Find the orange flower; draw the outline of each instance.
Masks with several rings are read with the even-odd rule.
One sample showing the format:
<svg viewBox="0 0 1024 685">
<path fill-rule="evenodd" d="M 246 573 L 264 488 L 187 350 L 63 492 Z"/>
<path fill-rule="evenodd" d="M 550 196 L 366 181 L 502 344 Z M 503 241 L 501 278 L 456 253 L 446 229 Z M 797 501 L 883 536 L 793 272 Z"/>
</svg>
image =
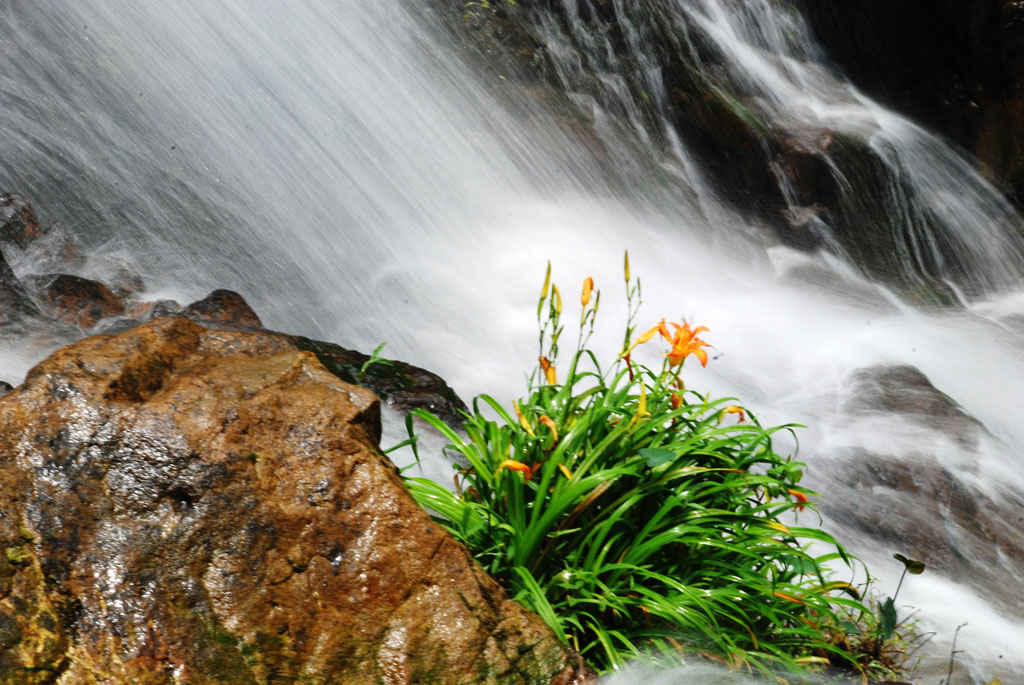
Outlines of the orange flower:
<svg viewBox="0 0 1024 685">
<path fill-rule="evenodd" d="M 499 466 L 495 473 L 499 472 L 503 469 L 519 472 L 523 474 L 526 480 L 530 480 L 534 469 L 521 462 L 514 460 L 504 460 Z"/>
<path fill-rule="evenodd" d="M 556 369 L 546 357 L 541 357 L 538 359 L 549 385 L 556 385 L 557 383 Z"/>
<path fill-rule="evenodd" d="M 664 355 L 669 358 L 670 366 L 674 367 L 680 365 L 686 356 L 691 354 L 697 357 L 705 368 L 709 357 L 703 347 L 712 347 L 696 336 L 702 332 L 710 330 L 706 327 L 702 326 L 692 330 L 687 322 L 682 325 L 672 323 L 676 333 L 669 337 L 663 323 L 658 327 L 664 337 L 672 343 L 672 349 Z"/>
<path fill-rule="evenodd" d="M 594 285 L 593 277 L 587 277 L 584 282 L 581 299 L 582 304 L 585 308 L 590 300 Z"/>
<path fill-rule="evenodd" d="M 741 407 L 734 405 L 729 405 L 723 410 L 723 414 L 728 413 L 738 414 L 738 422 L 742 423 L 746 420 L 744 411 Z"/>
<path fill-rule="evenodd" d="M 672 345 L 672 349 L 664 355 L 669 358 L 671 367 L 675 367 L 681 364 L 685 357 L 692 354 L 698 358 L 705 368 L 709 357 L 703 347 L 711 347 L 709 344 L 697 337 L 701 332 L 708 331 L 707 327 L 701 326 L 693 330 L 687 322 L 682 325 L 672 322 L 671 324 L 675 329 L 675 333 L 670 333 L 664 317 L 659 323 L 639 336 L 633 346 L 645 343 L 651 339 L 655 333 L 660 333 L 662 337 Z"/>
<path fill-rule="evenodd" d="M 676 393 L 671 393 L 670 400 L 671 406 L 673 410 L 678 410 L 682 404 L 682 400 L 681 396 Z"/>
<path fill-rule="evenodd" d="M 542 424 L 546 426 L 553 434 L 554 442 L 557 443 L 558 441 L 558 434 L 555 422 L 549 417 L 545 415 L 543 415 L 537 420 Z"/>
<path fill-rule="evenodd" d="M 787 489 L 787 491 L 798 503 L 795 508 L 798 511 L 802 512 L 805 508 L 805 504 L 809 502 L 808 497 L 803 493 L 793 489 Z"/>
</svg>

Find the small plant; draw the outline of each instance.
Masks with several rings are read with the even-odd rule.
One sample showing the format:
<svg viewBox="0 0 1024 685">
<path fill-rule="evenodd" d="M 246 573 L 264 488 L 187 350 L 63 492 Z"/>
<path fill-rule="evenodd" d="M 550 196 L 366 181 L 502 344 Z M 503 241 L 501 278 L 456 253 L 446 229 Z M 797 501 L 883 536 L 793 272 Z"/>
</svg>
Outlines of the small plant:
<svg viewBox="0 0 1024 685">
<path fill-rule="evenodd" d="M 357 374 L 357 378 L 360 383 L 364 380 L 366 372 L 374 365 L 390 366 L 394 365 L 392 361 L 381 357 L 380 355 L 386 343 L 382 342 L 374 349 L 368 359 L 361 365 Z"/>
<path fill-rule="evenodd" d="M 892 556 L 905 565 L 894 594 L 881 601 L 870 599 L 872 609 L 844 607 L 844 616 L 834 628 L 836 643 L 856 658 L 855 669 L 848 664 L 838 670 L 852 671 L 878 681 L 891 679 L 906 669 L 906 664 L 914 653 L 928 641 L 929 637 L 922 637 L 915 633 L 913 616 L 899 620 L 895 603 L 907 573 L 918 575 L 924 572 L 926 564 L 897 553 Z"/>
<path fill-rule="evenodd" d="M 690 356 L 703 365 L 709 362 L 703 326 L 662 321 L 637 336 L 635 323 L 641 300 L 640 281 L 631 279 L 627 253 L 624 275 L 628 314 L 622 351 L 606 366 L 588 346 L 600 305 L 600 293 L 589 278 L 584 281 L 577 347 L 565 365 L 558 363 L 564 301 L 548 267 L 537 308 L 539 330 L 538 365 L 528 379 L 528 395 L 507 409 L 488 394 L 476 398 L 461 435 L 426 410 L 413 412 L 445 436 L 461 462 L 454 492 L 426 478 L 407 478 L 412 495 L 471 550 L 478 562 L 602 672 L 616 669 L 629 660 L 679 661 L 701 656 L 735 667 L 752 667 L 763 671 L 820 669 L 841 663 L 856 671 L 859 663 L 840 640 L 844 616 L 869 613 L 851 584 L 829 579 L 827 563 L 852 563 L 842 546 L 823 530 L 784 523 L 782 518 L 813 507 L 812 492 L 800 486 L 803 464 L 775 451 L 773 437 L 797 426 L 765 427 L 734 398 L 715 398 L 688 389 L 682 374 Z M 668 344 L 660 365 L 652 369 L 634 359 L 637 348 L 658 340 Z M 807 549 L 810 540 L 825 544 L 833 550 L 815 557 Z M 416 447 L 410 419 L 410 442 Z"/>
</svg>

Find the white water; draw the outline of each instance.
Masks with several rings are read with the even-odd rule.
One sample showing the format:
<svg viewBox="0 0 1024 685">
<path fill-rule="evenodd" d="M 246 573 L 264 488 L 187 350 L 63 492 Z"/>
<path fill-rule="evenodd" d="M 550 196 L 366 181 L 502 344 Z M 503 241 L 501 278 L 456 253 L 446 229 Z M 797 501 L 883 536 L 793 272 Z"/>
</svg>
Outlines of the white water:
<svg viewBox="0 0 1024 685">
<path fill-rule="evenodd" d="M 626 247 L 645 286 L 645 320 L 685 317 L 709 326 L 717 357 L 707 370 L 693 368 L 689 386 L 742 397 L 765 423 L 802 422 L 802 455 L 827 499 L 832 464 L 852 447 L 869 446 L 902 459 L 924 444 L 940 463 L 976 467 L 970 477 L 993 493 L 998 485 L 1024 492 L 1015 445 L 1024 444 L 1017 413 L 1024 405 L 1024 327 L 1016 217 L 968 166 L 933 137 L 876 106 L 808 61 L 818 57 L 814 51 L 790 52 L 748 32 L 752 24 L 711 2 L 641 3 L 632 12 L 655 6 L 735 50 L 730 74 L 761 94 L 762 114 L 795 131 L 842 126 L 873 141 L 909 181 L 906 230 L 937 230 L 909 246 L 943 239 L 970 246 L 963 265 L 989 293 L 958 313 L 915 312 L 835 258 L 809 257 L 778 247 L 716 202 L 679 139 L 668 156 L 642 135 L 607 142 L 610 159 L 621 162 L 614 192 L 595 161 L 566 133 L 507 114 L 431 25 L 397 0 L 182 0 L 172 3 L 149 0 L 0 0 L 0 190 L 16 190 L 33 198 L 41 215 L 84 240 L 95 253 L 123 252 L 143 266 L 152 292 L 188 301 L 220 286 L 241 290 L 269 326 L 368 350 L 385 339 L 387 354 L 439 371 L 465 398 L 482 391 L 513 397 L 534 354 L 533 308 L 545 259 L 552 259 L 567 296 L 587 274 L 604 289 L 604 326 L 618 330 L 621 253 Z M 1024 679 L 1023 627 L 1010 608 L 992 608 L 955 580 L 928 573 L 905 584 L 899 601 L 919 608 L 924 630 L 935 630 L 931 683 L 943 672 L 954 628 L 966 620 L 958 645 L 975 681 Z M 913 364 L 987 426 L 993 437 L 968 450 L 897 417 L 853 420 L 844 409 L 850 372 L 880 362 Z M 16 382 L 51 342 L 6 338 L 0 351 L 0 378 Z M 888 550 L 855 536 L 850 547 L 870 563 L 882 592 L 893 590 L 899 571 Z M 677 186 L 660 191 L 647 176 L 641 151 L 653 159 Z M 599 93 L 576 93 L 601 124 L 605 105 Z M 791 37 L 800 27 L 791 16 L 759 20 Z M 32 270 L 32 255 L 10 254 L 16 271 Z M 981 232 L 963 240 L 964 225 Z"/>
</svg>

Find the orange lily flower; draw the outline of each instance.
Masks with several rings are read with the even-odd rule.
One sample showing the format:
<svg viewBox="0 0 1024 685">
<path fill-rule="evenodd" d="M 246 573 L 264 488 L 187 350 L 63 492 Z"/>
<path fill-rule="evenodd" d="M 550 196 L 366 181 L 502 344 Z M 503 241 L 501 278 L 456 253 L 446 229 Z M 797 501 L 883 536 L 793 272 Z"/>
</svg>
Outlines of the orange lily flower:
<svg viewBox="0 0 1024 685">
<path fill-rule="evenodd" d="M 519 472 L 524 475 L 525 480 L 529 480 L 531 478 L 534 469 L 519 461 L 509 459 L 502 461 L 495 473 L 499 472 L 503 469 Z"/>
<path fill-rule="evenodd" d="M 738 422 L 742 423 L 746 420 L 744 411 L 741 407 L 734 405 L 729 405 L 723 410 L 723 414 L 728 413 L 738 414 Z"/>
<path fill-rule="evenodd" d="M 684 322 L 683 326 L 672 322 L 675 332 L 670 339 L 666 334 L 668 330 L 661 330 L 662 335 L 672 343 L 672 349 L 664 355 L 669 358 L 669 362 L 672 367 L 679 366 L 683 361 L 685 357 L 691 354 L 697 357 L 705 368 L 708 360 L 707 352 L 702 347 L 712 347 L 696 336 L 702 332 L 710 330 L 703 326 L 691 330 L 689 323 Z"/>
<path fill-rule="evenodd" d="M 672 348 L 665 356 L 669 358 L 670 366 L 675 367 L 681 364 L 685 357 L 692 354 L 698 358 L 705 368 L 709 357 L 703 347 L 712 347 L 708 343 L 697 337 L 701 332 L 708 331 L 707 327 L 701 326 L 693 330 L 687 322 L 682 325 L 672 322 L 675 332 L 671 334 L 664 318 L 659 323 L 639 336 L 632 347 L 645 343 L 651 339 L 656 333 L 660 333 L 663 338 L 671 344 Z"/>
<path fill-rule="evenodd" d="M 594 285 L 593 277 L 587 277 L 584 282 L 581 298 L 582 305 L 586 307 L 590 300 Z"/>
<path fill-rule="evenodd" d="M 672 409 L 675 410 L 679 409 L 682 403 L 682 397 L 676 393 L 671 393 L 670 397 L 670 401 Z"/>
<path fill-rule="evenodd" d="M 805 504 L 809 502 L 808 497 L 803 493 L 793 489 L 787 489 L 787 491 L 798 503 L 795 509 L 801 512 L 805 510 Z"/>
<path fill-rule="evenodd" d="M 552 363 L 547 358 L 542 356 L 538 359 L 549 385 L 557 385 L 557 381 L 556 370 Z"/>
<path fill-rule="evenodd" d="M 558 434 L 555 422 L 549 417 L 545 415 L 543 415 L 537 420 L 542 424 L 546 426 L 553 434 L 554 442 L 557 443 L 558 441 Z"/>
</svg>

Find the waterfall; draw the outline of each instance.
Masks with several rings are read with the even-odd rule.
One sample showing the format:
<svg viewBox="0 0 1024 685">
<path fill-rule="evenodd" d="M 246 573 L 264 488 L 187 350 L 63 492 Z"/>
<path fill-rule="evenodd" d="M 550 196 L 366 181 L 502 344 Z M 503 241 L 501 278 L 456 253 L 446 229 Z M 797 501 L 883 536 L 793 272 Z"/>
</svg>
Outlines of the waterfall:
<svg viewBox="0 0 1024 685">
<path fill-rule="evenodd" d="M 810 485 L 848 507 L 825 521 L 870 565 L 882 593 L 893 592 L 900 569 L 892 539 L 874 537 L 848 515 L 884 506 L 894 521 L 915 521 L 883 482 L 864 486 L 850 471 L 874 455 L 905 470 L 907 482 L 944 470 L 960 480 L 939 487 L 943 517 L 980 495 L 1006 513 L 1024 499 L 1019 450 L 1024 430 L 1011 411 L 1024 407 L 1024 269 L 1020 217 L 962 156 L 933 134 L 868 99 L 829 67 L 798 14 L 786 2 L 711 0 L 551 0 L 546 11 L 521 9 L 583 133 L 550 107 L 528 103 L 530 88 L 493 74 L 457 45 L 435 15 L 400 0 L 181 0 L 171 3 L 154 0 L 0 0 L 0 191 L 18 191 L 32 198 L 43 221 L 80 239 L 91 254 L 121 254 L 141 268 L 151 296 L 192 300 L 219 286 L 239 290 L 269 326 L 368 350 L 386 340 L 385 353 L 437 371 L 465 397 L 486 391 L 511 400 L 534 361 L 534 305 L 547 258 L 566 291 L 590 274 L 604 290 L 605 347 L 613 350 L 623 312 L 616 304 L 624 248 L 644 282 L 643 322 L 682 317 L 709 326 L 716 354 L 708 368 L 688 370 L 688 386 L 741 397 L 765 423 L 797 422 Z M 898 603 L 919 609 L 920 629 L 937 633 L 928 647 L 924 683 L 943 676 L 955 627 L 966 620 L 957 645 L 971 682 L 1024 677 L 1021 563 L 998 549 L 973 559 L 978 542 L 949 518 L 936 522 L 965 550 L 954 571 L 931 570 L 906 582 Z M 744 195 L 742 172 L 709 167 L 706 140 L 691 138 L 672 121 L 678 93 L 666 91 L 664 74 L 684 64 L 695 96 L 748 124 L 748 143 L 765 154 L 778 206 Z M 913 366 L 981 425 L 968 439 L 899 411 L 864 411 L 858 403 L 877 380 L 870 368 Z M 0 379 L 17 382 L 54 339 L 7 335 L 0 346 Z M 819 212 L 791 161 L 769 145 L 782 138 L 827 181 L 831 211 Z M 5 252 L 19 274 L 37 267 L 33 253 Z"/>
</svg>

